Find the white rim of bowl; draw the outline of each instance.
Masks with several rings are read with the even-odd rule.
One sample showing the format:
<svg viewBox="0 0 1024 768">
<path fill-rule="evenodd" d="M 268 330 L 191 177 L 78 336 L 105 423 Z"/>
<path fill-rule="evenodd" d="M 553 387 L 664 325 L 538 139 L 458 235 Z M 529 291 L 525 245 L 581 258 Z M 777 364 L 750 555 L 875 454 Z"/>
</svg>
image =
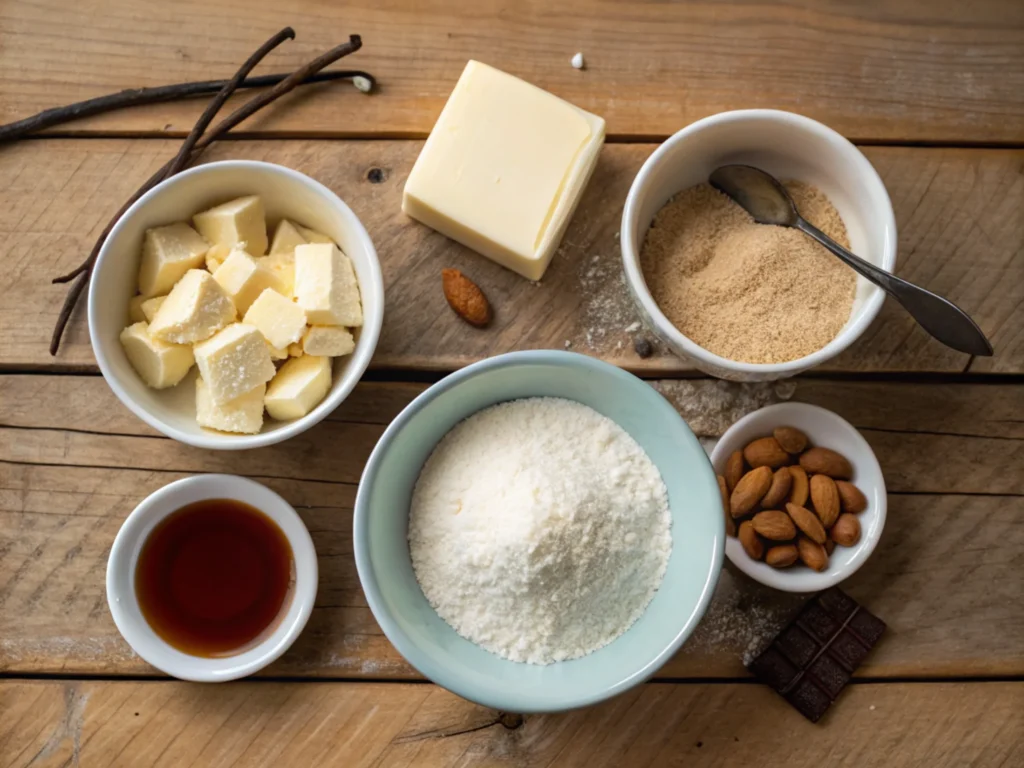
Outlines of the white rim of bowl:
<svg viewBox="0 0 1024 768">
<path fill-rule="evenodd" d="M 818 418 L 828 419 L 836 422 L 850 433 L 848 440 L 864 452 L 879 477 L 878 495 L 875 513 L 877 524 L 873 529 L 877 532 L 870 536 L 864 535 L 855 546 L 856 551 L 843 569 L 832 572 L 817 573 L 810 570 L 803 574 L 804 580 L 814 584 L 806 589 L 795 584 L 787 569 L 765 571 L 755 566 L 764 564 L 753 561 L 744 553 L 742 557 L 732 557 L 727 541 L 726 556 L 730 562 L 750 578 L 766 586 L 785 592 L 804 594 L 820 591 L 836 585 L 853 576 L 872 555 L 879 542 L 887 520 L 887 492 L 881 467 L 871 447 L 857 429 L 845 419 L 834 412 L 817 405 L 795 402 L 785 402 L 766 406 L 746 415 L 733 424 L 722 436 L 711 455 L 713 465 L 725 449 L 719 449 L 719 445 L 724 446 L 730 433 L 741 431 L 750 422 L 769 416 L 775 412 L 796 407 L 816 414 Z"/>
<path fill-rule="evenodd" d="M 375 473 L 384 453 L 396 434 L 402 430 L 410 419 L 441 394 L 481 371 L 521 364 L 556 364 L 568 362 L 599 370 L 650 387 L 647 383 L 625 370 L 590 356 L 559 350 L 525 350 L 502 354 L 476 362 L 450 374 L 434 384 L 410 402 L 388 426 L 371 453 L 360 479 L 353 515 L 353 539 L 357 572 L 370 609 L 387 638 L 409 663 L 434 683 L 470 701 L 497 709 L 508 708 L 509 701 L 478 695 L 460 685 L 447 686 L 439 682 L 434 672 L 440 668 L 421 653 L 417 645 L 408 639 L 382 605 L 382 599 L 368 551 L 368 534 L 362 530 L 369 513 L 365 481 L 369 474 Z M 650 678 L 684 645 L 707 612 L 723 569 L 726 537 L 723 517 L 718 515 L 717 541 L 702 591 L 693 611 L 666 648 L 634 673 L 599 693 L 584 698 L 560 700 L 554 707 L 539 709 L 517 702 L 514 711 L 524 714 L 560 712 L 593 705 L 618 695 Z M 664 402 L 666 418 L 677 418 L 692 438 L 700 455 L 705 457 L 713 478 L 714 468 L 688 423 L 660 393 L 650 388 Z"/>
<path fill-rule="evenodd" d="M 859 173 L 885 202 L 884 225 L 887 234 L 880 267 L 889 273 L 894 269 L 897 252 L 896 224 L 890 198 L 881 178 L 870 162 L 856 146 L 836 131 L 817 121 L 802 115 L 781 110 L 752 109 L 723 112 L 696 121 L 674 134 L 661 144 L 644 163 L 630 187 L 621 222 L 620 248 L 628 284 L 634 297 L 653 321 L 659 331 L 684 350 L 687 355 L 707 365 L 741 373 L 756 374 L 780 374 L 795 373 L 817 365 L 839 354 L 857 339 L 876 317 L 884 301 L 885 293 L 877 286 L 865 301 L 860 317 L 846 327 L 826 346 L 806 356 L 782 363 L 766 364 L 740 362 L 719 356 L 703 348 L 679 331 L 664 314 L 651 295 L 640 267 L 638 221 L 638 196 L 656 167 L 675 144 L 700 131 L 719 124 L 761 118 L 774 119 L 817 134 L 836 146 L 849 157 Z"/>
<path fill-rule="evenodd" d="M 248 676 L 264 668 L 284 654 L 303 631 L 311 614 L 318 590 L 318 562 L 311 536 L 295 509 L 280 495 L 254 480 L 236 475 L 207 474 L 182 478 L 155 491 L 138 504 L 121 525 L 108 557 L 105 584 L 108 607 L 118 631 L 135 653 L 150 665 L 175 678 L 195 682 L 226 682 Z M 295 570 L 295 582 L 290 601 L 274 630 L 262 641 L 238 655 L 212 658 L 191 656 L 171 646 L 150 627 L 140 609 L 134 592 L 136 556 L 156 525 L 182 507 L 200 500 L 220 498 L 234 499 L 253 506 L 275 522 L 288 540 Z M 208 486 L 211 492 L 171 508 L 154 520 L 144 520 L 150 509 L 197 485 Z M 163 660 L 151 652 L 158 648 L 162 654 L 178 654 L 205 666 L 205 670 L 185 670 Z M 132 594 L 128 600 L 121 601 L 117 581 L 126 572 Z M 250 501 L 235 489 L 244 487 L 262 500 L 257 503 Z M 294 532 L 286 531 L 279 518 L 290 518 L 298 525 Z M 260 651 L 257 657 L 243 664 L 238 663 L 238 657 Z M 295 605 L 298 611 L 292 621 L 286 624 L 285 619 Z"/>
<path fill-rule="evenodd" d="M 162 181 L 137 200 L 118 220 L 106 239 L 98 255 L 94 270 L 108 257 L 110 243 L 121 230 L 130 216 L 163 191 L 165 187 L 189 176 L 213 172 L 219 169 L 236 167 L 243 168 L 259 167 L 269 172 L 291 177 L 314 187 L 337 207 L 342 216 L 350 223 L 359 237 L 366 240 L 373 258 L 369 260 L 370 284 L 381 298 L 369 312 L 363 301 L 364 319 L 356 349 L 347 364 L 350 380 L 335 392 L 330 392 L 309 414 L 272 431 L 251 435 L 213 433 L 196 436 L 181 431 L 157 418 L 114 385 L 116 381 L 107 357 L 95 340 L 99 337 L 94 310 L 95 304 L 99 301 L 97 281 L 91 279 L 87 299 L 87 318 L 91 348 L 104 378 L 119 400 L 143 421 L 166 436 L 188 445 L 211 450 L 240 450 L 268 446 L 289 439 L 319 423 L 347 398 L 366 370 L 375 351 L 382 327 L 384 310 L 384 285 L 379 260 L 373 242 L 361 221 L 346 203 L 324 184 L 300 172 L 274 163 L 244 160 L 224 160 L 197 166 Z"/>
</svg>

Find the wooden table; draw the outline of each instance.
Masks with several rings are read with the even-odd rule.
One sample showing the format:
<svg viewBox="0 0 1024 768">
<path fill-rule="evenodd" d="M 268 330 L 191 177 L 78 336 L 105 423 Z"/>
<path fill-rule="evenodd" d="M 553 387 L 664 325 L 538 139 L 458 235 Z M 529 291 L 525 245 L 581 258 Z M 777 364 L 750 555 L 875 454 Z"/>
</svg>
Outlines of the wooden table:
<svg viewBox="0 0 1024 768">
<path fill-rule="evenodd" d="M 569 766 L 696 765 L 991 766 L 1024 766 L 1024 84 L 1024 4 L 1003 0 L 847 3 L 843 0 L 655 3 L 391 0 L 354 7 L 311 0 L 193 2 L 10 0 L 0 5 L 0 122 L 120 88 L 228 76 L 257 44 L 288 23 L 299 36 L 271 55 L 261 71 L 287 71 L 355 31 L 366 47 L 349 61 L 378 75 L 381 91 L 369 98 L 343 82 L 307 88 L 242 126 L 238 140 L 220 144 L 206 159 L 261 158 L 296 168 L 326 183 L 352 206 L 377 242 L 387 287 L 386 324 L 370 374 L 328 421 L 283 445 L 241 453 L 208 453 L 164 439 L 120 406 L 98 373 L 79 312 L 58 357 L 47 354 L 48 337 L 65 291 L 49 280 L 79 262 L 119 204 L 172 154 L 202 108 L 203 100 L 138 108 L 75 123 L 0 152 L 0 766 L 111 765 Z M 466 363 L 511 349 L 569 347 L 630 369 L 652 380 L 709 441 L 744 412 L 787 397 L 829 407 L 854 423 L 874 447 L 889 483 L 889 521 L 879 549 L 845 588 L 888 622 L 891 630 L 826 719 L 815 727 L 746 674 L 742 662 L 791 616 L 800 601 L 758 587 L 727 567 L 709 614 L 689 642 L 652 682 L 602 705 L 569 714 L 523 717 L 475 706 L 423 681 L 386 641 L 367 607 L 353 564 L 350 512 L 362 465 L 385 426 L 427 383 Z M 933 342 L 890 302 L 862 340 L 829 365 L 788 384 L 739 386 L 706 379 L 660 348 L 646 361 L 633 353 L 635 314 L 620 278 L 617 233 L 624 197 L 634 174 L 659 140 L 698 117 L 740 107 L 777 107 L 809 114 L 861 143 L 892 195 L 899 231 L 898 273 L 952 298 L 975 317 L 996 347 L 994 358 L 971 359 Z M 118 635 L 105 605 L 104 570 L 111 543 L 125 515 L 147 494 L 174 479 L 207 470 L 254 477 L 286 496 L 310 527 L 320 558 L 321 588 L 309 626 L 291 651 L 253 682 L 205 686 L 168 681 L 134 655 Z M 554 264 L 540 285 L 522 280 L 404 217 L 398 207 L 404 179 L 459 72 L 469 57 L 481 58 L 606 117 L 609 142 Z M 497 307 L 495 326 L 482 332 L 458 322 L 443 303 L 438 272 L 452 265 L 476 278 Z M 575 51 L 585 52 L 587 70 L 569 67 Z"/>
</svg>

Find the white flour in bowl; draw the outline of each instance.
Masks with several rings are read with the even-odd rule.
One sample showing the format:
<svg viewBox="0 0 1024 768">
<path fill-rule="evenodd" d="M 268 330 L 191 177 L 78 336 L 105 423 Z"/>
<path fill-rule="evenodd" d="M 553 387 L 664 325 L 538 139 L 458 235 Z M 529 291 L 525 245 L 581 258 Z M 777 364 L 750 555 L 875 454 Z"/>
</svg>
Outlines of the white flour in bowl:
<svg viewBox="0 0 1024 768">
<path fill-rule="evenodd" d="M 558 398 L 532 398 L 499 404 L 468 417 L 445 436 L 425 463 L 414 490 L 410 512 L 409 540 L 412 563 L 423 593 L 440 616 L 461 635 L 503 658 L 539 665 L 576 658 L 597 650 L 625 632 L 641 615 L 663 580 L 672 545 L 666 487 L 657 469 L 641 448 L 620 426 L 582 404 Z"/>
</svg>

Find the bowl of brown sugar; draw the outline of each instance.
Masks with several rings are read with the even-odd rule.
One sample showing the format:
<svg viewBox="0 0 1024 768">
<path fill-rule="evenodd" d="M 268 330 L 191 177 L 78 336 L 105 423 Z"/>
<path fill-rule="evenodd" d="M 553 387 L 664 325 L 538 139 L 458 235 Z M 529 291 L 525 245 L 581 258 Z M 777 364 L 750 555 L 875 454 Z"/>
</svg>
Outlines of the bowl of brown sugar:
<svg viewBox="0 0 1024 768">
<path fill-rule="evenodd" d="M 883 291 L 859 276 L 806 235 L 792 228 L 758 224 L 737 204 L 707 183 L 711 171 L 725 164 L 755 165 L 782 180 L 801 214 L 830 237 L 887 271 L 894 270 L 896 255 L 896 228 L 891 203 L 878 173 L 856 147 L 832 129 L 803 116 L 775 110 L 744 110 L 718 114 L 694 123 L 672 136 L 649 157 L 633 182 L 624 211 L 620 238 L 627 282 L 642 315 L 668 348 L 706 373 L 733 380 L 770 380 L 791 376 L 834 357 L 855 341 L 875 318 L 885 297 Z"/>
</svg>

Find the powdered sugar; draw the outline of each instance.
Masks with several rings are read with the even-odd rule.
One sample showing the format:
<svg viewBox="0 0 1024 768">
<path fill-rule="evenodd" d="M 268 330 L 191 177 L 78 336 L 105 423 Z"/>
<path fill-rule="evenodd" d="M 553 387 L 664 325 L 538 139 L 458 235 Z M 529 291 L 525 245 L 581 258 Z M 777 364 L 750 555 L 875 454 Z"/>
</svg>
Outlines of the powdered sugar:
<svg viewBox="0 0 1024 768">
<path fill-rule="evenodd" d="M 657 469 L 636 442 L 613 422 L 581 404 L 556 398 L 533 398 L 495 405 L 460 423 L 441 441 L 424 466 L 412 498 L 409 537 L 413 566 L 424 594 L 441 617 L 463 636 L 506 659 L 542 664 L 579 657 L 600 648 L 623 633 L 640 616 L 661 583 L 672 547 L 666 488 Z"/>
</svg>

